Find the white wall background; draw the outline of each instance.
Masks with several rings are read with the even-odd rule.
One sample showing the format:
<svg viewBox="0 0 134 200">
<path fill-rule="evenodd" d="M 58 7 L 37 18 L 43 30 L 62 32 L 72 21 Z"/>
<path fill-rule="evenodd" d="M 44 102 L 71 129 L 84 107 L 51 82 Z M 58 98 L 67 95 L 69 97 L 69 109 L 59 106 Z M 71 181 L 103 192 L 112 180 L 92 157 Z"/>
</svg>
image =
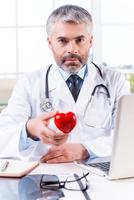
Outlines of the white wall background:
<svg viewBox="0 0 134 200">
<path fill-rule="evenodd" d="M 133 57 L 134 47 L 134 1 L 132 0 L 65 0 L 0 0 L 0 78 L 8 78 L 15 77 L 19 73 L 35 70 L 40 68 L 50 63 L 52 59 L 52 56 L 47 46 L 46 38 L 45 25 L 47 17 L 51 13 L 53 9 L 59 6 L 66 4 L 75 4 L 81 6 L 85 8 L 92 14 L 94 23 L 94 37 L 93 58 L 96 63 L 100 64 L 104 61 L 109 66 L 115 67 L 119 66 L 130 65 L 134 65 L 134 55 Z"/>
</svg>

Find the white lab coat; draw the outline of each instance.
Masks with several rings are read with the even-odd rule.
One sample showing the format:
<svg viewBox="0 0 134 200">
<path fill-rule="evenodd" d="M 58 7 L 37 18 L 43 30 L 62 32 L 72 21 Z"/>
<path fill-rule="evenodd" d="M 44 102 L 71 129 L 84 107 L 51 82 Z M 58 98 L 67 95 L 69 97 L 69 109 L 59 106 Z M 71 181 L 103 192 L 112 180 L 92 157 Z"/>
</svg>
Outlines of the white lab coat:
<svg viewBox="0 0 134 200">
<path fill-rule="evenodd" d="M 72 111 L 76 114 L 77 118 L 77 125 L 71 133 L 68 142 L 77 142 L 83 144 L 87 149 L 91 151 L 98 156 L 106 156 L 111 154 L 111 146 L 112 142 L 111 135 L 111 131 L 114 126 L 115 115 L 119 98 L 123 95 L 130 93 L 130 89 L 129 84 L 125 79 L 125 77 L 119 73 L 111 70 L 107 68 L 102 68 L 103 78 L 105 79 L 102 79 L 97 69 L 93 64 L 89 62 L 88 67 L 88 72 L 83 83 L 83 85 L 76 103 L 75 103 L 71 94 L 63 78 L 59 72 L 58 68 L 54 63 L 49 73 L 49 95 L 55 109 L 59 111 L 64 112 Z M 31 159 L 36 159 L 40 157 L 47 152 L 49 145 L 43 144 L 40 142 L 31 140 L 27 145 L 27 149 L 20 149 L 19 145 L 21 141 L 21 131 L 24 126 L 26 122 L 29 118 L 33 118 L 41 114 L 40 104 L 41 100 L 45 95 L 45 81 L 46 67 L 44 69 L 24 75 L 19 79 L 14 89 L 7 108 L 1 113 L 0 118 L 0 157 L 15 157 Z M 102 87 L 97 90 L 94 96 L 91 101 L 91 94 L 94 88 L 97 84 L 104 84 L 108 88 L 111 97 L 109 103 L 106 92 Z"/>
</svg>

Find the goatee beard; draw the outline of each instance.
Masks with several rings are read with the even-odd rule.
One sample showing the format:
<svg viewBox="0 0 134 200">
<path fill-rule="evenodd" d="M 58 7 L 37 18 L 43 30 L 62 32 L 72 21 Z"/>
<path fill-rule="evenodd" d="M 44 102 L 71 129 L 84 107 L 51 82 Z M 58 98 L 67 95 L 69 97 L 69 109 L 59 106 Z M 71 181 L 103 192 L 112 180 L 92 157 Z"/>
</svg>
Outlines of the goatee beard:
<svg viewBox="0 0 134 200">
<path fill-rule="evenodd" d="M 70 66 L 61 65 L 60 68 L 67 72 L 71 74 L 75 74 L 78 73 L 83 66 L 84 65 L 80 65 L 79 67 L 75 65 L 68 65 Z"/>
</svg>

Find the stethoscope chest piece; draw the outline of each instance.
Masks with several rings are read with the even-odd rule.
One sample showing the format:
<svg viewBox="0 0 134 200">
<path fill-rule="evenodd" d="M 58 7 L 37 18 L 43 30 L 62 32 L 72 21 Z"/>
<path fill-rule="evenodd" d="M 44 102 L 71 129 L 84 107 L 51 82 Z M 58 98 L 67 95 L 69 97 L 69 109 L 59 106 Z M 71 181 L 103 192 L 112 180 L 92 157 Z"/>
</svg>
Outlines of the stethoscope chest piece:
<svg viewBox="0 0 134 200">
<path fill-rule="evenodd" d="M 45 112 L 49 112 L 53 110 L 53 107 L 51 102 L 49 98 L 47 98 L 43 100 L 42 101 L 40 104 L 41 111 Z"/>
</svg>

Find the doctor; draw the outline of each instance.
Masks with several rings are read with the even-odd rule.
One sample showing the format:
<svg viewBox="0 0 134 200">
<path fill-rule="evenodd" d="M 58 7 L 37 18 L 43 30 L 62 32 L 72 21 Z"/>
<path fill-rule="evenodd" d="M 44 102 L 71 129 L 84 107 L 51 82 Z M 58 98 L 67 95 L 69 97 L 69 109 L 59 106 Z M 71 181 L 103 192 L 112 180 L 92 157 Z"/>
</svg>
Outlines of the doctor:
<svg viewBox="0 0 134 200">
<path fill-rule="evenodd" d="M 112 135 L 111 132 L 114 127 L 115 116 L 118 102 L 121 96 L 130 93 L 129 85 L 124 76 L 117 72 L 112 71 L 108 68 L 102 68 L 89 61 L 89 53 L 92 46 L 93 39 L 92 30 L 92 19 L 90 14 L 84 9 L 80 7 L 72 5 L 66 5 L 56 9 L 49 17 L 47 23 L 46 28 L 48 36 L 48 44 L 56 62 L 41 70 L 32 73 L 26 74 L 19 79 L 14 89 L 6 109 L 0 114 L 0 157 L 15 157 L 23 159 L 39 159 L 43 162 L 53 163 L 62 162 L 71 162 L 75 160 L 82 160 L 96 156 L 106 156 L 111 154 Z M 51 123 L 57 111 L 64 112 L 73 111 L 77 117 L 77 125 L 70 134 L 63 134 L 62 132 L 52 128 Z M 75 85 L 75 90 L 71 88 Z M 46 109 L 47 106 L 51 108 Z M 75 78 L 75 84 L 73 81 Z"/>
</svg>

